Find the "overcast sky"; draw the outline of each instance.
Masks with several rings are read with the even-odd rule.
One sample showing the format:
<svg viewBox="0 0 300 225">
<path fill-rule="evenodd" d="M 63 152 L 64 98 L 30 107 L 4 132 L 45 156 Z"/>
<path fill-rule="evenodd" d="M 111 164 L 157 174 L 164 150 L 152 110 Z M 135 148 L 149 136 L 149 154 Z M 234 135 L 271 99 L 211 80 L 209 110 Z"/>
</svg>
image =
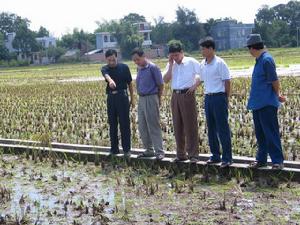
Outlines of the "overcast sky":
<svg viewBox="0 0 300 225">
<path fill-rule="evenodd" d="M 256 14 L 259 8 L 264 5 L 274 6 L 281 3 L 286 3 L 289 1 L 281 0 L 172 0 L 147 0 L 81 0 L 51 0 L 47 1 L 41 0 L 0 0 L 0 11 L 10 12 L 28 18 L 31 22 L 31 29 L 36 30 L 41 26 L 43 26 L 50 30 L 51 34 L 58 37 L 64 34 L 72 32 L 73 28 L 77 27 L 86 31 L 93 32 L 97 27 L 95 21 L 115 19 L 119 19 L 131 12 L 144 15 L 149 22 L 153 23 L 154 19 L 163 16 L 167 22 L 175 21 L 175 12 L 178 6 L 183 6 L 196 12 L 199 19 L 203 22 L 210 18 L 231 17 L 245 23 L 253 23 Z"/>
</svg>

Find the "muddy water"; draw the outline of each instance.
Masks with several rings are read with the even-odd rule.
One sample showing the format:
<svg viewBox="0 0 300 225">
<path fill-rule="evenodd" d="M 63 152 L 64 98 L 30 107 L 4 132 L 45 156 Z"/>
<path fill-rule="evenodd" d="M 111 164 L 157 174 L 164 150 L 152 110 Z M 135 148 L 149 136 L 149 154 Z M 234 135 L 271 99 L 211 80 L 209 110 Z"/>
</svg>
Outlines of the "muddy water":
<svg viewBox="0 0 300 225">
<path fill-rule="evenodd" d="M 254 182 L 238 173 L 238 179 L 226 180 L 219 176 L 213 177 L 198 175 L 187 178 L 184 173 L 175 175 L 165 169 L 151 170 L 141 167 L 140 169 L 128 167 L 123 163 L 101 162 L 99 166 L 72 161 L 62 161 L 58 158 L 45 159 L 33 161 L 22 156 L 0 155 L 0 224 L 109 224 L 118 225 L 135 224 L 139 225 L 150 224 L 172 225 L 179 224 L 299 224 L 300 218 L 300 185 L 293 183 L 278 183 L 274 180 Z"/>
</svg>

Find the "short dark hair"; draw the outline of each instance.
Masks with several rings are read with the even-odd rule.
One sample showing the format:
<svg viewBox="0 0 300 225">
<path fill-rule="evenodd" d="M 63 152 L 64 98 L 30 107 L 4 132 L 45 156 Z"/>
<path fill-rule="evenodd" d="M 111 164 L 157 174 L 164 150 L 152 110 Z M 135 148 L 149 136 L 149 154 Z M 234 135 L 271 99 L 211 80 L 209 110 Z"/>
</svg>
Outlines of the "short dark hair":
<svg viewBox="0 0 300 225">
<path fill-rule="evenodd" d="M 247 46 L 249 49 L 252 48 L 256 50 L 260 50 L 265 48 L 263 47 L 265 47 L 263 42 L 262 42 L 260 43 L 259 43 Z"/>
<path fill-rule="evenodd" d="M 169 49 L 169 53 L 174 53 L 183 51 L 183 44 L 178 40 L 173 40 L 169 42 L 168 45 Z"/>
<path fill-rule="evenodd" d="M 138 46 L 136 49 L 135 47 L 131 53 L 131 57 L 132 56 L 136 54 L 140 57 L 144 56 L 144 52 L 142 48 L 138 48 Z"/>
<path fill-rule="evenodd" d="M 202 47 L 215 49 L 215 42 L 213 38 L 211 37 L 206 37 L 204 38 L 199 41 L 199 45 Z"/>
<path fill-rule="evenodd" d="M 117 58 L 117 51 L 114 49 L 108 49 L 105 53 L 105 57 L 107 58 L 113 55 L 115 55 Z"/>
</svg>

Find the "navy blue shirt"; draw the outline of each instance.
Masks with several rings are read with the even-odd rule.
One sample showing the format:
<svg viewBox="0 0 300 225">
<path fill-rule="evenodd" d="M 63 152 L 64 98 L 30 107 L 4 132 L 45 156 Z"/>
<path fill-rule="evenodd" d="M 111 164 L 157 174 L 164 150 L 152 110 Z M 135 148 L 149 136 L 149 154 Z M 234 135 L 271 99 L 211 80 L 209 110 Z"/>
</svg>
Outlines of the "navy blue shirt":
<svg viewBox="0 0 300 225">
<path fill-rule="evenodd" d="M 117 67 L 110 67 L 107 65 L 104 66 L 100 69 L 104 77 L 107 73 L 115 83 L 117 88 L 113 89 L 110 88 L 108 83 L 107 82 L 106 93 L 109 93 L 110 91 L 117 90 L 127 89 L 128 85 L 132 80 L 131 72 L 130 72 L 129 68 L 126 64 L 120 63 L 119 63 L 115 66 Z"/>
<path fill-rule="evenodd" d="M 257 110 L 262 108 L 266 106 L 272 106 L 279 107 L 280 103 L 277 95 L 273 89 L 272 82 L 278 80 L 275 63 L 272 57 L 268 52 L 263 52 L 260 57 L 256 59 L 256 63 L 253 71 L 252 78 L 251 88 L 247 108 L 251 110 Z"/>
<path fill-rule="evenodd" d="M 158 92 L 158 86 L 162 85 L 163 83 L 162 75 L 160 69 L 154 64 L 150 62 L 149 61 L 145 68 L 138 68 L 138 71 L 136 81 L 138 94 L 146 95 L 151 94 L 157 94 Z"/>
</svg>

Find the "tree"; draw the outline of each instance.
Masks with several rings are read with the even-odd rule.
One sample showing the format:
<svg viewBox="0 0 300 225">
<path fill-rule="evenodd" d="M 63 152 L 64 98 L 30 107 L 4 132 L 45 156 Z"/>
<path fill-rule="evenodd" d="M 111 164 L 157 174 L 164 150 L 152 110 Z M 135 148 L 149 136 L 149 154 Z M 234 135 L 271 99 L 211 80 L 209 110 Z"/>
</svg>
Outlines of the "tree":
<svg viewBox="0 0 300 225">
<path fill-rule="evenodd" d="M 49 36 L 49 32 L 45 27 L 41 26 L 40 27 L 37 33 L 36 32 L 36 37 L 48 37 Z"/>
<path fill-rule="evenodd" d="M 171 41 L 173 34 L 172 36 L 171 24 L 169 23 L 164 22 L 164 18 L 162 17 L 158 17 L 160 18 L 153 20 L 155 21 L 155 25 L 152 29 L 151 35 L 152 39 L 153 42 L 157 44 L 166 44 L 170 39 Z"/>
<path fill-rule="evenodd" d="M 97 32 L 109 32 L 113 33 L 116 38 L 123 56 L 125 58 L 130 58 L 132 49 L 136 47 L 140 47 L 142 45 L 144 37 L 138 32 L 138 28 L 133 24 L 140 22 L 145 22 L 145 17 L 137 14 L 131 13 L 130 14 L 124 17 L 120 20 L 119 21 L 115 20 L 99 22 L 100 21 L 97 22 L 98 28 L 95 30 L 95 34 Z"/>
<path fill-rule="evenodd" d="M 7 48 L 5 47 L 4 40 L 4 36 L 1 32 L 0 35 L 0 60 L 9 60 L 9 52 Z"/>
<path fill-rule="evenodd" d="M 198 49 L 198 44 L 199 40 L 205 36 L 205 32 L 203 27 L 201 23 L 199 21 L 195 12 L 184 7 L 179 6 L 176 11 L 176 22 L 171 25 L 172 32 L 174 36 L 173 38 L 182 41 L 186 48 L 189 51 Z"/>
<path fill-rule="evenodd" d="M 3 12 L 3 13 L 0 14 L 0 33 L 6 34 L 7 33 L 17 32 L 20 26 L 29 26 L 30 22 L 29 20 L 25 18 L 25 19 L 20 17 L 15 14 Z"/>
<path fill-rule="evenodd" d="M 62 37 L 57 43 L 58 46 L 61 47 L 68 49 L 79 49 L 81 53 L 82 54 L 83 54 L 90 50 L 95 48 L 96 38 L 95 34 L 85 32 L 81 29 L 82 30 L 78 30 L 76 27 L 74 30 L 73 28 L 73 33 L 64 35 Z"/>
<path fill-rule="evenodd" d="M 256 15 L 255 24 L 255 28 L 254 32 L 261 33 L 262 37 L 266 44 L 270 47 L 292 46 L 296 46 L 297 42 L 296 38 L 297 34 L 297 29 L 300 25 L 300 1 L 291 1 L 286 4 L 280 4 L 275 6 L 271 8 L 269 6 L 265 5 L 260 9 Z"/>
<path fill-rule="evenodd" d="M 13 47 L 18 50 L 19 54 L 20 52 L 28 56 L 29 56 L 31 52 L 39 51 L 40 47 L 35 39 L 35 33 L 28 28 L 27 24 L 20 24 L 15 37 L 12 44 L 13 44 Z"/>
</svg>

